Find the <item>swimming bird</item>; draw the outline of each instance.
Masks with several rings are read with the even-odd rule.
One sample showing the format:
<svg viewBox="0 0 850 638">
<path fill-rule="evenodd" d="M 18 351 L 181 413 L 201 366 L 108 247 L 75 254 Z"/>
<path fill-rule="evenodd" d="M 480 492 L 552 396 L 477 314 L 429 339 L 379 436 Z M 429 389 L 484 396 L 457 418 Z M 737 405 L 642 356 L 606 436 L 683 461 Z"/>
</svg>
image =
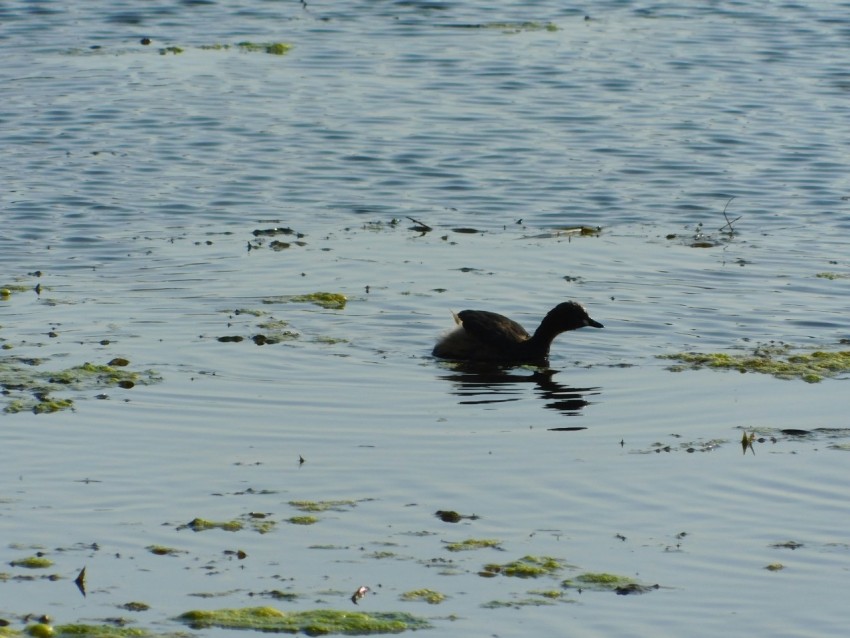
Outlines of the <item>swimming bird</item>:
<svg viewBox="0 0 850 638">
<path fill-rule="evenodd" d="M 574 301 L 567 301 L 556 306 L 547 314 L 532 336 L 518 323 L 502 315 L 493 312 L 478 310 L 465 310 L 453 315 L 458 326 L 439 340 L 431 354 L 443 359 L 512 363 L 544 363 L 548 356 L 551 344 L 555 337 L 563 332 L 589 326 L 602 329 L 604 325 L 592 319 L 582 305 Z"/>
</svg>

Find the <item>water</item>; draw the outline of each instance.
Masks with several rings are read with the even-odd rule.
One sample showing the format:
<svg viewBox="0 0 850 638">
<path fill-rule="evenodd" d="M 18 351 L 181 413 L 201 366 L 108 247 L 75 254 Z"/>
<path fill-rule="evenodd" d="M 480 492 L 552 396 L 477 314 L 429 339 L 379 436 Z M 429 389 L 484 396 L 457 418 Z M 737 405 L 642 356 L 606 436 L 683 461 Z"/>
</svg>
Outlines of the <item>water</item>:
<svg viewBox="0 0 850 638">
<path fill-rule="evenodd" d="M 350 595 L 362 584 L 373 589 L 357 606 L 364 611 L 408 611 L 431 619 L 433 635 L 622 635 L 842 635 L 847 617 L 841 595 L 848 562 L 845 460 L 847 400 L 843 377 L 816 384 L 716 371 L 671 373 L 656 355 L 682 351 L 735 352 L 774 340 L 800 347 L 839 349 L 847 338 L 848 56 L 846 7 L 830 3 L 679 6 L 597 2 L 589 15 L 551 3 L 361 3 L 343 6 L 248 1 L 178 5 L 6 3 L 0 11 L 2 180 L 1 285 L 20 285 L 0 306 L 3 357 L 38 358 L 46 371 L 126 356 L 133 370 L 155 370 L 159 384 L 58 391 L 75 409 L 47 415 L 3 414 L 0 560 L 5 564 L 41 551 L 55 563 L 44 571 L 5 566 L 0 581 L 0 617 L 21 628 L 25 613 L 48 614 L 59 624 L 121 618 L 156 632 L 176 631 L 183 611 L 266 605 L 284 609 L 351 608 Z M 436 335 L 451 325 L 450 309 L 491 308 L 532 327 L 551 305 L 578 298 L 606 328 L 566 334 L 552 347 L 552 377 L 522 369 L 474 375 L 428 357 Z M 661 587 L 639 597 L 568 588 L 549 606 L 540 594 L 583 572 L 610 572 Z M 477 575 L 486 562 L 506 563 L 526 555 L 554 556 L 566 564 L 558 575 L 529 580 Z M 194 518 L 251 521 L 252 511 L 277 524 L 270 532 L 192 532 L 183 526 Z M 309 527 L 290 524 L 298 500 L 350 500 Z M 280 298 L 319 291 L 344 292 L 349 301 L 341 311 Z M 207 47 L 244 41 L 292 43 L 285 56 Z M 450 553 L 444 544 L 469 538 L 497 538 L 501 549 Z M 428 586 L 449 596 L 438 606 L 398 600 L 401 593 Z M 282 321 L 292 337 L 276 345 L 254 346 L 271 321 Z M 449 509 L 480 518 L 444 524 L 432 514 Z M 579 224 L 603 227 L 599 237 L 558 233 Z M 277 226 L 304 234 L 257 238 L 252 231 Z M 766 438 L 742 455 L 741 435 L 756 430 Z M 71 582 L 85 565 L 89 589 L 84 599 Z M 172 557 L 151 554 L 153 544 L 178 550 Z M 298 595 L 291 603 L 272 598 L 272 589 Z M 8 401 L 32 396 L 8 384 Z M 145 613 L 121 607 L 134 600 L 151 606 Z M 827 429 L 802 438 L 779 431 Z M 408 215 L 435 229 L 418 233 Z M 274 252 L 273 238 L 292 245 Z"/>
</svg>

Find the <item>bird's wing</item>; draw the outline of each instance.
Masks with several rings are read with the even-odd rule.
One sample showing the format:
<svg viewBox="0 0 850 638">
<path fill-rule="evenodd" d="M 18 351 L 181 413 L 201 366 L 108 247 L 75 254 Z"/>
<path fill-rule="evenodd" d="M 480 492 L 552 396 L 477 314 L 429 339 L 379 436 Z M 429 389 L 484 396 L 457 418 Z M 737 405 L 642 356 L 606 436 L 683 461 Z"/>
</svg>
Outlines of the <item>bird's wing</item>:
<svg viewBox="0 0 850 638">
<path fill-rule="evenodd" d="M 458 314 L 464 329 L 471 335 L 482 342 L 497 347 L 505 347 L 514 346 L 518 343 L 528 339 L 530 334 L 518 323 L 502 315 L 488 311 L 474 310 L 464 310 Z"/>
</svg>

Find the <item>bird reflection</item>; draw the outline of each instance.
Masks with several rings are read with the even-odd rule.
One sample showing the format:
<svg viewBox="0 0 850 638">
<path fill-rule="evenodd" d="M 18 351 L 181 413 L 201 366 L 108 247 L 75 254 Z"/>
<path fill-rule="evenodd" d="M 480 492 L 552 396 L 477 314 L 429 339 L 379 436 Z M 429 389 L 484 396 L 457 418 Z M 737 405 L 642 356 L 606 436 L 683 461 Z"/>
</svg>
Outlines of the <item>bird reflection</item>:
<svg viewBox="0 0 850 638">
<path fill-rule="evenodd" d="M 460 404 L 489 404 L 522 400 L 523 384 L 535 384 L 535 393 L 544 403 L 544 407 L 561 413 L 567 416 L 576 416 L 591 403 L 586 397 L 600 394 L 601 389 L 597 387 L 577 388 L 554 381 L 553 376 L 559 371 L 546 368 L 537 368 L 533 369 L 509 367 L 503 368 L 491 365 L 468 363 L 453 364 L 449 374 L 440 377 L 454 384 L 453 394 L 461 397 Z"/>
</svg>

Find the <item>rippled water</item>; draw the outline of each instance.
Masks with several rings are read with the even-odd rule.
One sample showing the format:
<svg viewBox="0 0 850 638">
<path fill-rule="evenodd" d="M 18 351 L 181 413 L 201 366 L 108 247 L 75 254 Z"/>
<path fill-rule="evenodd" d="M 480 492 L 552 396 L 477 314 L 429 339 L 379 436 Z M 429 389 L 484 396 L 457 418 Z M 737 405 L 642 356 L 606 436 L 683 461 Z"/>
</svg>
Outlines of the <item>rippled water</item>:
<svg viewBox="0 0 850 638">
<path fill-rule="evenodd" d="M 50 614 L 57 623 L 102 623 L 120 616 L 151 631 L 177 631 L 176 615 L 188 610 L 270 605 L 284 609 L 351 608 L 350 595 L 362 584 L 373 589 L 357 606 L 364 611 L 407 611 L 430 619 L 433 635 L 776 635 L 842 635 L 846 623 L 842 587 L 848 567 L 845 376 L 815 384 L 718 371 L 671 372 L 656 356 L 680 351 L 737 352 L 775 340 L 801 348 L 846 349 L 848 302 L 848 8 L 835 3 L 699 5 L 596 2 L 589 14 L 553 3 L 362 2 L 337 6 L 246 1 L 235 3 L 5 3 L 0 9 L 0 136 L 1 284 L 14 289 L 0 304 L 2 364 L 51 371 L 125 356 L 134 371 L 154 370 L 161 383 L 52 392 L 75 401 L 73 412 L 4 414 L 0 424 L 6 461 L 0 465 L 0 617 L 21 628 L 24 614 Z M 552 347 L 552 375 L 525 369 L 475 371 L 434 361 L 428 353 L 456 309 L 483 308 L 503 312 L 531 328 L 550 307 L 566 298 L 580 299 L 606 328 L 566 334 Z M 585 572 L 609 572 L 661 587 L 640 597 L 561 587 L 561 581 Z M 566 564 L 561 574 L 535 579 L 478 576 L 485 563 L 506 563 L 526 555 L 557 557 Z M 277 524 L 270 532 L 191 532 L 183 526 L 194 518 L 250 521 L 252 511 Z M 290 524 L 299 500 L 350 500 L 309 527 Z M 319 291 L 343 292 L 349 301 L 340 311 L 284 298 Z M 444 544 L 469 538 L 497 538 L 501 549 L 450 553 Z M 440 606 L 399 601 L 400 593 L 427 587 L 449 596 Z M 55 563 L 45 571 L 7 565 L 40 550 Z M 243 42 L 293 44 L 283 57 L 231 46 Z M 4 371 L 5 405 L 32 395 Z M 437 509 L 478 515 L 454 525 L 433 517 Z M 250 339 L 273 329 L 287 333 L 281 343 L 258 346 Z M 580 224 L 603 228 L 598 237 L 559 232 Z M 765 438 L 743 455 L 740 438 L 754 430 Z M 71 582 L 85 565 L 89 592 L 82 597 Z M 254 236 L 271 227 L 290 227 L 300 235 Z M 154 556 L 152 544 L 177 549 L 175 556 Z M 151 606 L 145 613 L 120 607 L 135 600 Z M 294 602 L 275 600 L 273 589 L 298 595 Z M 434 228 L 421 233 L 409 216 Z"/>
</svg>

